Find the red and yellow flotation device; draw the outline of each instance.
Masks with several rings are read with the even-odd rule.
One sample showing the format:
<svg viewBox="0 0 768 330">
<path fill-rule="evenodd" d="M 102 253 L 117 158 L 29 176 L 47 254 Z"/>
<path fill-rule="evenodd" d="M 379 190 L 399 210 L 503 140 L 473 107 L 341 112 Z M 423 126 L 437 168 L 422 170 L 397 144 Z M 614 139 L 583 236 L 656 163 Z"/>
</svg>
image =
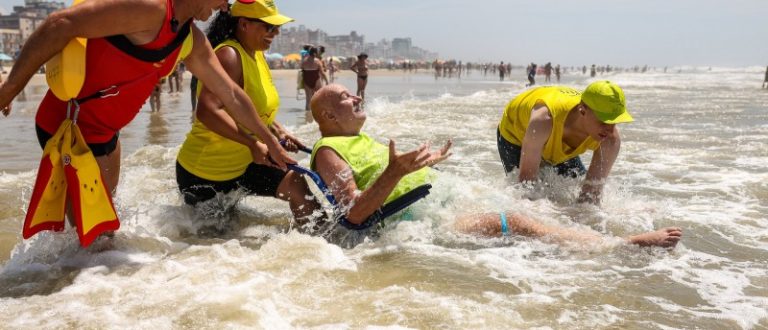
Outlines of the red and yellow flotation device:
<svg viewBox="0 0 768 330">
<path fill-rule="evenodd" d="M 69 41 L 63 50 L 52 57 L 46 64 L 46 80 L 49 87 L 55 96 L 61 100 L 68 101 L 77 97 L 84 83 L 85 78 L 86 60 L 85 62 L 87 38 L 76 38 Z M 84 0 L 74 0 L 72 7 L 82 2 Z"/>
<path fill-rule="evenodd" d="M 70 203 L 81 246 L 86 247 L 104 232 L 117 230 L 120 224 L 113 205 L 110 191 L 105 184 L 98 164 L 76 124 L 79 107 L 76 99 L 83 85 L 85 77 L 87 38 L 77 38 L 70 41 L 63 50 L 46 63 L 46 79 L 51 90 L 56 97 L 67 102 L 67 116 L 55 133 L 46 143 L 25 220 L 22 235 L 26 239 L 43 230 L 64 230 L 67 201 Z M 74 0 L 73 6 L 83 1 Z"/>
</svg>

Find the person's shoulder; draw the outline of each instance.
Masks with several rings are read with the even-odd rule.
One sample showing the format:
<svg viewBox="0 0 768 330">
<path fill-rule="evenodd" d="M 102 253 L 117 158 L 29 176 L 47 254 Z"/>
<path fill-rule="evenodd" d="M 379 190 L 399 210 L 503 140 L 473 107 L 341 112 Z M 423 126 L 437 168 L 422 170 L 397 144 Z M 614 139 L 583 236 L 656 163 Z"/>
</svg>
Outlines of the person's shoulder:
<svg viewBox="0 0 768 330">
<path fill-rule="evenodd" d="M 322 168 L 327 167 L 332 164 L 341 164 L 339 163 L 347 164 L 347 161 L 340 155 L 338 151 L 334 149 L 332 145 L 319 145 L 313 155 L 311 162 L 313 167 L 318 168 Z"/>
<path fill-rule="evenodd" d="M 164 0 L 113 0 L 108 2 L 104 2 L 105 5 L 121 8 L 121 10 L 132 10 L 135 12 L 141 12 L 143 13 L 142 17 L 157 15 L 164 15 L 168 9 L 166 7 L 168 3 Z"/>
<path fill-rule="evenodd" d="M 241 60 L 239 52 L 233 46 L 229 45 L 224 45 L 217 48 L 215 54 L 222 66 L 229 72 L 234 72 L 241 69 Z"/>
<path fill-rule="evenodd" d="M 553 117 L 552 112 L 547 103 L 542 100 L 537 100 L 532 108 L 529 123 L 546 123 L 551 126 L 553 122 Z"/>
<path fill-rule="evenodd" d="M 336 154 L 334 150 L 331 146 L 327 145 L 319 145 L 316 150 L 315 153 L 316 158 L 325 158 L 329 156 L 332 156 Z"/>
<path fill-rule="evenodd" d="M 228 44 L 225 44 L 218 46 L 215 52 L 219 57 L 224 56 L 224 57 L 228 57 L 237 56 L 238 52 L 236 48 L 232 45 Z"/>
<path fill-rule="evenodd" d="M 160 17 L 165 17 L 166 11 L 166 4 L 165 0 L 113 0 L 109 1 L 86 1 L 77 6 L 70 7 L 65 10 L 56 11 L 47 19 L 58 19 L 66 17 L 79 22 L 86 22 L 90 20 L 107 21 L 114 23 L 105 30 L 136 29 L 155 21 Z M 100 28 L 104 30 L 103 24 Z"/>
<path fill-rule="evenodd" d="M 102 2 L 101 5 L 116 6 L 122 6 L 141 7 L 144 9 L 156 8 L 165 11 L 166 9 L 166 0 L 112 0 L 108 2 Z M 100 4 L 98 1 L 92 3 L 92 5 Z M 84 4 L 91 4 L 90 2 L 84 2 Z"/>
</svg>

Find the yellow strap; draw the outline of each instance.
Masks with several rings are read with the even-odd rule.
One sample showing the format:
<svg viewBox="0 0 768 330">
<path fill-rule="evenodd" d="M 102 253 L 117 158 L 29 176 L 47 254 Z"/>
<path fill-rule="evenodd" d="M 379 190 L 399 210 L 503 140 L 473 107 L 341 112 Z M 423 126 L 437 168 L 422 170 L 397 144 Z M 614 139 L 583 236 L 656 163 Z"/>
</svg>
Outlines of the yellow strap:
<svg viewBox="0 0 768 330">
<path fill-rule="evenodd" d="M 177 70 L 178 64 L 184 60 L 191 52 L 193 47 L 193 33 L 191 30 L 185 39 L 182 44 L 182 46 L 178 56 L 173 70 L 172 70 L 163 78 L 166 78 L 172 74 Z"/>
<path fill-rule="evenodd" d="M 193 36 L 194 32 L 190 30 L 190 32 L 185 39 L 182 45 L 177 61 L 177 63 L 182 61 L 191 53 L 193 46 Z"/>
<path fill-rule="evenodd" d="M 61 100 L 66 101 L 77 97 L 84 83 L 85 77 L 87 38 L 75 38 L 68 43 L 63 50 L 52 57 L 46 64 L 46 80 L 54 95 Z M 183 42 L 181 51 L 177 60 L 177 64 L 182 61 L 191 53 L 193 46 L 193 34 L 191 31 Z M 85 0 L 74 0 L 72 5 L 73 7 Z"/>
<path fill-rule="evenodd" d="M 56 97 L 64 101 L 76 98 L 84 84 L 85 76 L 86 58 L 85 60 L 87 39 L 85 38 L 75 38 L 68 43 L 61 52 L 53 56 L 46 64 L 46 79 L 49 86 Z M 74 0 L 72 5 L 73 7 L 84 0 Z"/>
</svg>

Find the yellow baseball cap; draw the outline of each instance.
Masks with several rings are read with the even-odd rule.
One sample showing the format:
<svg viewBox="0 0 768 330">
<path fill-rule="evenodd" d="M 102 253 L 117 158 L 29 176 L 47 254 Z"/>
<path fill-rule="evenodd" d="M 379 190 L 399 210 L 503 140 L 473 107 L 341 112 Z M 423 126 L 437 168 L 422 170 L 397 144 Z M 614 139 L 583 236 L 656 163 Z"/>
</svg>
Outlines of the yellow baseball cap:
<svg viewBox="0 0 768 330">
<path fill-rule="evenodd" d="M 598 119 L 604 123 L 610 124 L 625 123 L 635 121 L 627 111 L 625 97 L 622 89 L 616 84 L 606 80 L 594 82 L 587 86 L 583 93 L 581 98 L 584 103 L 591 109 Z"/>
<path fill-rule="evenodd" d="M 280 14 L 279 14 L 273 0 L 236 0 L 233 4 L 230 9 L 231 16 L 238 17 L 244 17 L 258 19 L 273 25 L 281 25 L 295 20 Z"/>
</svg>

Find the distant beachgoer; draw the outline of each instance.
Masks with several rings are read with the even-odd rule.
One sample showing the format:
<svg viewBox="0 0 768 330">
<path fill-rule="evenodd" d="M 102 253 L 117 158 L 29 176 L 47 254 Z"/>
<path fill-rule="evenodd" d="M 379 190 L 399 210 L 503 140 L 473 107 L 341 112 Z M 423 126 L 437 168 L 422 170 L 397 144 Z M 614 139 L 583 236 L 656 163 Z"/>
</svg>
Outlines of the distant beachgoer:
<svg viewBox="0 0 768 330">
<path fill-rule="evenodd" d="M 338 70 L 336 65 L 332 58 L 329 58 L 328 61 L 328 66 L 327 64 L 329 75 L 329 82 L 332 83 L 334 82 L 335 78 L 335 72 Z"/>
<path fill-rule="evenodd" d="M 765 77 L 764 80 L 763 84 L 763 88 L 768 88 L 768 67 L 766 67 Z"/>
<path fill-rule="evenodd" d="M 209 85 L 202 82 L 198 90 L 199 100 L 193 125 L 178 153 L 176 165 L 176 181 L 186 204 L 193 205 L 213 199 L 218 195 L 240 189 L 249 194 L 277 198 L 287 201 L 295 218 L 301 219 L 309 215 L 316 206 L 313 200 L 304 198 L 309 194 L 306 183 L 300 175 L 292 171 L 274 167 L 265 149 L 264 138 L 256 136 L 240 127 L 239 122 L 224 111 L 228 106 L 224 102 L 224 98 L 213 94 Z M 208 36 L 211 45 L 215 47 L 215 62 L 221 64 L 229 76 L 241 86 L 248 96 L 247 102 L 264 125 L 269 128 L 273 139 L 285 141 L 285 148 L 291 152 L 305 146 L 281 125 L 276 120 L 280 99 L 263 52 L 268 49 L 280 31 L 280 26 L 294 20 L 279 13 L 270 0 L 248 2 L 234 1 L 229 12 L 220 10 L 209 27 Z"/>
<path fill-rule="evenodd" d="M 176 77 L 174 78 L 176 79 L 177 91 L 180 92 L 183 90 L 183 76 L 186 70 L 186 66 L 182 61 L 177 67 L 176 73 L 177 73 Z"/>
<path fill-rule="evenodd" d="M 621 139 L 616 124 L 634 121 L 627 111 L 624 94 L 620 87 L 610 81 L 596 81 L 589 85 L 583 93 L 569 87 L 559 86 L 540 87 L 525 91 L 517 96 L 507 105 L 497 131 L 498 149 L 505 172 L 509 173 L 519 167 L 518 181 L 523 182 L 531 182 L 537 179 L 542 160 L 553 166 L 559 175 L 574 177 L 586 174 L 579 198 L 580 202 L 599 203 L 603 185 L 610 172 L 619 152 Z M 593 150 L 592 160 L 588 172 L 578 156 L 588 150 Z"/>
<path fill-rule="evenodd" d="M 303 45 L 301 50 L 299 53 L 301 57 L 301 61 L 302 60 L 307 56 L 309 55 L 309 51 L 313 46 L 308 44 L 304 44 L 306 45 Z"/>
<path fill-rule="evenodd" d="M 328 83 L 328 79 L 323 70 L 322 60 L 318 58 L 319 52 L 318 48 L 314 47 L 311 47 L 306 57 L 301 61 L 301 69 L 302 83 L 305 93 L 305 110 L 309 112 L 309 103 L 314 92 L 321 87 L 323 82 Z"/>
<path fill-rule="evenodd" d="M 175 69 L 167 78 L 167 80 L 169 88 L 169 94 L 172 93 L 176 92 L 177 93 L 179 92 L 178 77 L 178 69 Z M 176 85 L 175 92 L 174 89 L 174 83 Z"/>
<path fill-rule="evenodd" d="M 320 81 L 320 86 L 319 84 L 318 88 L 323 86 L 329 83 L 328 76 L 327 71 L 328 73 L 328 69 L 325 62 L 323 58 L 325 52 L 325 48 L 324 46 L 320 46 L 318 47 L 317 48 L 318 52 L 317 57 L 320 61 L 321 69 L 325 78 L 325 79 Z"/>
<path fill-rule="evenodd" d="M 431 151 L 426 143 L 411 151 L 401 152 L 396 151 L 395 142 L 391 140 L 387 146 L 376 141 L 361 131 L 367 116 L 361 105 L 361 99 L 353 95 L 341 85 L 333 84 L 320 89 L 311 100 L 312 113 L 318 125 L 321 135 L 312 153 L 310 165 L 322 177 L 345 212 L 346 219 L 353 224 L 361 224 L 387 201 L 391 201 L 423 184 L 428 183 L 438 175 L 430 167 L 443 161 L 450 156 L 450 140 L 440 150 Z M 510 235 L 521 235 L 558 243 L 599 243 L 605 240 L 604 236 L 592 230 L 573 229 L 543 224 L 508 208 L 492 212 L 459 216 L 454 223 L 454 229 L 459 232 L 483 237 L 498 237 Z M 624 238 L 627 243 L 642 246 L 674 247 L 682 237 L 682 229 L 675 227 L 668 227 Z M 326 233 L 341 230 L 339 225 L 329 224 L 336 227 L 321 232 Z M 380 226 L 374 226 L 366 229 L 375 232 Z M 326 226 L 316 225 L 321 228 Z"/>
<path fill-rule="evenodd" d="M 588 67 L 584 66 L 582 68 L 582 74 L 586 74 L 587 68 Z"/>
<path fill-rule="evenodd" d="M 536 64 L 532 62 L 528 67 L 527 77 L 529 82 L 525 87 L 529 87 L 535 85 L 535 77 L 537 70 L 537 64 Z"/>
<path fill-rule="evenodd" d="M 544 67 L 545 81 L 546 82 L 551 82 L 551 77 L 553 66 L 552 68 L 551 62 L 547 62 Z"/>
<path fill-rule="evenodd" d="M 590 73 L 590 77 L 595 77 L 596 75 L 596 70 L 597 72 L 596 66 L 594 63 L 591 67 Z"/>
<path fill-rule="evenodd" d="M 365 90 L 367 85 L 368 73 L 369 70 L 367 60 L 368 56 L 366 53 L 362 53 L 357 56 L 357 60 L 350 68 L 357 76 L 357 88 L 356 95 L 360 97 L 364 100 L 365 98 Z"/>
<path fill-rule="evenodd" d="M 498 67 L 500 79 L 500 81 L 504 81 L 504 77 L 506 72 L 506 68 L 503 61 L 502 60 Z"/>
<path fill-rule="evenodd" d="M 561 77 L 561 67 L 558 63 L 555 68 L 555 72 L 557 83 L 560 83 Z"/>
<path fill-rule="evenodd" d="M 161 79 L 155 86 L 149 98 L 151 110 L 154 114 L 154 112 L 159 112 L 161 109 L 161 99 L 162 87 L 164 83 L 164 79 Z"/>
</svg>

